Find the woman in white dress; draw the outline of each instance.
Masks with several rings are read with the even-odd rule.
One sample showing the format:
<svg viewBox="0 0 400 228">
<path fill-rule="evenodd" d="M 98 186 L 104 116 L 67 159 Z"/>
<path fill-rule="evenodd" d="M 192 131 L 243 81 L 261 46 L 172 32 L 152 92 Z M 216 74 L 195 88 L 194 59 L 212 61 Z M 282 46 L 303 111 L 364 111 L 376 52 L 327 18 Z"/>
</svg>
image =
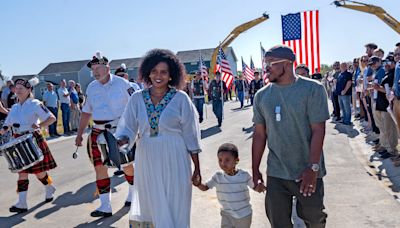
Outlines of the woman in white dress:
<svg viewBox="0 0 400 228">
<path fill-rule="evenodd" d="M 137 144 L 135 162 L 135 182 L 133 190 L 133 196 L 130 214 L 130 222 L 133 227 L 153 225 L 158 228 L 185 228 L 190 226 L 190 211 L 191 207 L 192 183 L 196 186 L 201 183 L 200 167 L 198 156 L 200 150 L 200 132 L 197 112 L 186 93 L 180 90 L 185 80 L 184 67 L 170 50 L 154 49 L 145 56 L 139 70 L 139 76 L 150 87 L 133 94 L 117 127 L 116 135 L 120 145 L 129 142 L 131 146 L 136 140 Z M 194 165 L 194 170 L 192 175 L 190 159 Z"/>
</svg>

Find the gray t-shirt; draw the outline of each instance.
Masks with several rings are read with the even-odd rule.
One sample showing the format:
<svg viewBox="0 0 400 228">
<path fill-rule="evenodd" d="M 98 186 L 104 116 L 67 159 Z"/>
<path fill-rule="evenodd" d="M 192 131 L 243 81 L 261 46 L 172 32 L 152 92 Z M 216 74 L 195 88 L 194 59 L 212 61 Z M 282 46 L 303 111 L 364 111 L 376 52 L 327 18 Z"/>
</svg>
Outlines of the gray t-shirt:
<svg viewBox="0 0 400 228">
<path fill-rule="evenodd" d="M 329 115 L 326 91 L 322 84 L 314 80 L 302 77 L 299 77 L 293 84 L 286 86 L 280 86 L 272 82 L 260 90 L 259 90 L 254 99 L 254 110 L 253 123 L 266 125 L 267 139 L 269 152 L 267 162 L 267 175 L 288 180 L 296 180 L 309 163 L 309 158 L 312 132 L 310 124 L 324 122 L 329 119 Z M 321 156 L 319 177 L 323 177 L 326 173 L 323 155 Z M 280 121 L 277 121 L 277 113 L 280 113 Z"/>
</svg>

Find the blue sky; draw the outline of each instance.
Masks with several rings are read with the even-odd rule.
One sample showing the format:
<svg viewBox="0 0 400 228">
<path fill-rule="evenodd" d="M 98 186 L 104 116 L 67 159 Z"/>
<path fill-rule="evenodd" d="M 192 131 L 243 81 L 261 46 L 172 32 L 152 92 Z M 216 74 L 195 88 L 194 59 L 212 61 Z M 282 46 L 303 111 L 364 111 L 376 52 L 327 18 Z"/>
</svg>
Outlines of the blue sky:
<svg viewBox="0 0 400 228">
<path fill-rule="evenodd" d="M 256 67 L 260 67 L 260 41 L 266 49 L 281 42 L 281 24 L 280 15 L 308 10 L 320 10 L 320 28 L 321 62 L 330 64 L 335 60 L 349 60 L 364 53 L 364 43 L 374 42 L 387 51 L 392 51 L 395 43 L 400 42 L 400 36 L 389 27 L 373 15 L 342 8 L 337 8 L 331 4 L 332 0 L 287 0 L 283 1 L 261 0 L 248 1 L 230 0 L 219 0 L 188 1 L 171 0 L 167 1 L 155 0 L 142 1 L 126 0 L 1 0 L 0 5 L 0 68 L 6 76 L 25 74 L 38 74 L 48 63 L 88 59 L 99 49 L 110 59 L 137 57 L 143 56 L 151 48 L 167 48 L 176 51 L 215 47 L 222 40 L 238 25 L 261 16 L 264 11 L 270 14 L 270 19 L 240 35 L 232 44 L 238 58 L 242 55 L 247 63 L 252 54 Z M 369 0 L 363 2 L 380 6 L 400 21 L 400 9 L 396 0 L 387 0 L 373 1 Z"/>
</svg>

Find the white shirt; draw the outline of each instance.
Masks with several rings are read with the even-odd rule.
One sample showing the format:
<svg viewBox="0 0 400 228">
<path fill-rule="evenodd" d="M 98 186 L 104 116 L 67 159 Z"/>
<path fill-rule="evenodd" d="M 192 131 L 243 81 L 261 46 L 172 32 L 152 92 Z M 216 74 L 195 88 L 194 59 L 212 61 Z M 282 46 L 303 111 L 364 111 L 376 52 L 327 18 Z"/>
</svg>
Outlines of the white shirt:
<svg viewBox="0 0 400 228">
<path fill-rule="evenodd" d="M 64 96 L 64 95 L 69 93 L 67 88 L 65 88 L 59 87 L 61 88 L 57 88 L 59 89 L 57 90 L 59 98 L 61 103 L 68 104 L 70 104 L 70 97 L 69 95 L 65 97 Z"/>
<path fill-rule="evenodd" d="M 120 77 L 110 74 L 110 80 L 105 84 L 101 84 L 98 80 L 93 81 L 88 85 L 87 90 L 87 97 L 84 105 L 82 111 L 86 113 L 91 113 L 93 117 L 93 120 L 114 120 L 120 118 L 130 97 L 130 93 L 133 93 L 131 86 L 128 81 Z"/>
<path fill-rule="evenodd" d="M 254 184 L 252 178 L 249 173 L 243 170 L 239 169 L 235 176 L 231 176 L 222 171 L 218 171 L 208 180 L 206 184 L 210 189 L 216 186 L 217 197 L 222 207 L 221 210 L 227 213 L 235 218 L 244 218 L 252 213 L 252 209 L 250 203 L 250 197 L 248 187 L 254 188 Z"/>
<path fill-rule="evenodd" d="M 20 132 L 33 130 L 32 126 L 34 123 L 39 124 L 39 120 L 44 121 L 49 118 L 52 114 L 38 99 L 28 98 L 23 104 L 17 103 L 13 105 L 3 125 L 11 127 L 14 123 L 20 124 L 19 132 Z"/>
<path fill-rule="evenodd" d="M 46 90 L 43 95 L 43 102 L 45 102 L 47 107 L 51 107 L 55 108 L 58 107 L 58 97 L 55 91 L 53 89 L 52 91 Z"/>
<path fill-rule="evenodd" d="M 131 86 L 134 90 L 134 92 L 139 91 L 141 90 L 140 86 L 136 83 L 132 82 L 129 82 Z"/>
</svg>

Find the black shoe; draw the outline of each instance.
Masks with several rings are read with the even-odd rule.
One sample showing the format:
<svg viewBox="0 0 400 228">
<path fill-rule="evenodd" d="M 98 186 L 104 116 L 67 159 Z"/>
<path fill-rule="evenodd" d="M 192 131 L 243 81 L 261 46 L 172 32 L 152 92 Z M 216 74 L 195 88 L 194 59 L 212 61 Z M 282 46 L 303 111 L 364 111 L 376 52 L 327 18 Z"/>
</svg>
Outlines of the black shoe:
<svg viewBox="0 0 400 228">
<path fill-rule="evenodd" d="M 47 203 L 52 202 L 54 198 L 53 197 L 51 198 L 46 198 L 45 201 Z"/>
<path fill-rule="evenodd" d="M 118 170 L 114 172 L 114 175 L 117 176 L 123 175 L 125 173 L 121 170 Z"/>
<path fill-rule="evenodd" d="M 90 213 L 91 217 L 108 217 L 112 216 L 112 213 L 110 212 L 104 212 L 96 210 Z"/>
<path fill-rule="evenodd" d="M 395 155 L 388 152 L 386 152 L 386 153 L 381 155 L 380 158 L 385 159 L 393 157 L 395 157 Z"/>
<path fill-rule="evenodd" d="M 13 213 L 19 213 L 17 214 L 22 213 L 29 211 L 27 210 L 29 209 L 23 208 L 19 208 L 15 206 L 11 206 L 13 207 L 9 208 L 9 211 Z"/>
<path fill-rule="evenodd" d="M 126 201 L 124 205 L 126 207 L 130 207 L 131 206 L 131 202 Z"/>
</svg>

